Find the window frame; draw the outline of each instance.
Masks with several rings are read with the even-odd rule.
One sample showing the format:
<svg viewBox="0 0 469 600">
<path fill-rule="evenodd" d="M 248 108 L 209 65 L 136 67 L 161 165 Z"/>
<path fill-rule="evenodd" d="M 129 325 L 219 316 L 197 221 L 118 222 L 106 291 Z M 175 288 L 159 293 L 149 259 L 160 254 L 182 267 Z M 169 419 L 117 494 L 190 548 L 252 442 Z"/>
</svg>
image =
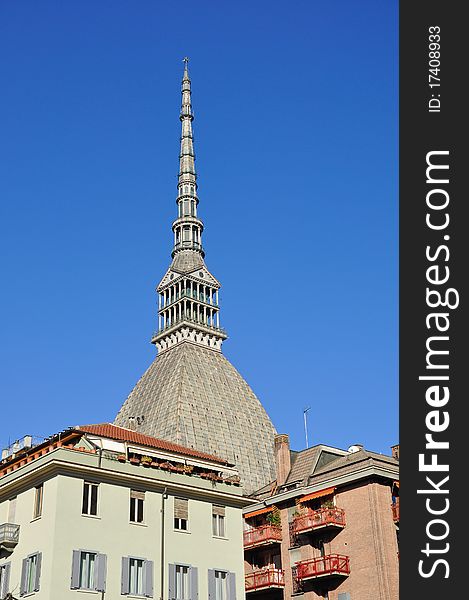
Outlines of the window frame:
<svg viewBox="0 0 469 600">
<path fill-rule="evenodd" d="M 24 580 L 25 586 L 24 590 L 20 592 L 20 596 L 30 595 L 40 590 L 40 584 L 39 584 L 41 568 L 41 552 L 37 551 L 27 556 L 24 560 L 26 568 L 24 575 Z M 34 558 L 34 570 L 32 570 L 33 560 Z M 32 586 L 32 589 L 29 588 Z"/>
<path fill-rule="evenodd" d="M 212 536 L 218 538 L 226 539 L 226 507 L 221 505 L 216 505 L 212 504 Z M 223 514 L 221 514 L 219 509 L 223 509 Z"/>
<path fill-rule="evenodd" d="M 83 480 L 82 495 L 82 501 L 81 512 L 82 516 L 90 517 L 99 518 L 100 490 L 100 484 L 92 481 Z M 85 512 L 85 489 L 88 485 L 91 491 L 94 487 L 96 490 L 96 513 L 91 512 L 92 504 L 92 494 L 88 490 L 87 505 L 87 512 Z"/>
<path fill-rule="evenodd" d="M 95 551 L 85 550 L 79 550 L 80 556 L 78 581 L 79 587 L 76 589 L 90 591 L 94 591 L 96 586 L 96 579 L 97 575 L 96 571 L 97 561 L 97 557 L 99 553 Z M 91 587 L 86 587 L 82 585 L 83 572 L 82 571 L 82 559 L 83 555 L 93 556 L 93 572 L 92 576 Z M 89 564 L 88 562 L 86 574 L 89 580 Z"/>
<path fill-rule="evenodd" d="M 129 522 L 133 524 L 141 525 L 145 525 L 145 493 L 138 490 L 131 489 L 129 496 Z M 141 520 L 139 520 L 139 515 L 140 511 L 139 508 L 141 505 Z M 144 498 L 138 498 L 137 495 L 142 495 Z"/>
<path fill-rule="evenodd" d="M 230 600 L 229 595 L 229 571 L 221 569 L 214 569 L 215 589 L 215 596 L 214 600 Z M 224 596 L 223 594 L 220 596 L 218 591 L 217 580 L 224 580 Z M 217 577 L 218 574 L 224 574 L 224 578 Z"/>
<path fill-rule="evenodd" d="M 44 491 L 44 484 L 42 483 L 35 487 L 35 492 L 33 510 L 33 520 L 41 517 L 43 509 Z"/>
<path fill-rule="evenodd" d="M 126 582 L 128 589 L 124 590 L 121 589 L 121 595 L 143 598 L 152 597 L 154 596 L 153 582 L 154 574 L 154 561 L 138 556 L 127 555 L 129 556 L 122 557 L 122 568 L 123 570 L 125 564 L 127 569 L 126 578 Z M 141 576 L 141 593 L 137 591 L 133 591 L 132 586 L 132 580 L 131 576 L 132 570 L 132 563 L 134 563 L 138 561 L 142 563 Z M 121 575 L 121 587 L 123 586 L 124 576 L 124 571 L 122 570 Z"/>
<path fill-rule="evenodd" d="M 189 526 L 189 499 L 175 496 L 174 498 L 173 511 L 173 523 L 174 531 L 190 533 Z M 175 517 L 177 511 L 176 506 L 176 500 L 183 501 L 186 503 L 186 510 L 187 518 L 181 517 Z M 184 527 L 180 526 L 184 523 Z"/>
</svg>

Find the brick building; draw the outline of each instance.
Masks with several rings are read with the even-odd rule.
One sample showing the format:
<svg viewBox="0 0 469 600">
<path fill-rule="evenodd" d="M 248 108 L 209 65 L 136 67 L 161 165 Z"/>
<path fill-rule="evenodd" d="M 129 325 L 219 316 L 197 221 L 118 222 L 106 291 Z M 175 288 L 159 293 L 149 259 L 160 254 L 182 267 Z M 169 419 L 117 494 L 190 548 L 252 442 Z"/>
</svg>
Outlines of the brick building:
<svg viewBox="0 0 469 600">
<path fill-rule="evenodd" d="M 357 445 L 345 451 L 319 444 L 300 452 L 291 452 L 287 435 L 277 435 L 275 441 L 277 480 L 256 494 L 259 502 L 245 509 L 244 547 L 245 551 L 246 595 L 248 600 L 278 600 L 301 594 L 305 600 L 398 600 L 398 531 L 399 515 L 398 492 L 398 459 L 371 452 Z"/>
</svg>

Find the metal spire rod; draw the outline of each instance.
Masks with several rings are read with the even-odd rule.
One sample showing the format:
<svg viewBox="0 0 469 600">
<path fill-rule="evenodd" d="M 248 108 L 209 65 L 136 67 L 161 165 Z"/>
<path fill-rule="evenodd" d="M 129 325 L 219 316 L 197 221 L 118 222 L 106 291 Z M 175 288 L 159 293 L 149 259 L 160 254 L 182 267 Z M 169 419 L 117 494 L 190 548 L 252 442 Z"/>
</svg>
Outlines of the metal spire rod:
<svg viewBox="0 0 469 600">
<path fill-rule="evenodd" d="M 311 409 L 311 407 L 307 407 L 303 410 L 304 418 L 304 425 L 305 433 L 306 449 L 309 448 L 308 436 L 307 419 L 307 414 Z"/>
</svg>

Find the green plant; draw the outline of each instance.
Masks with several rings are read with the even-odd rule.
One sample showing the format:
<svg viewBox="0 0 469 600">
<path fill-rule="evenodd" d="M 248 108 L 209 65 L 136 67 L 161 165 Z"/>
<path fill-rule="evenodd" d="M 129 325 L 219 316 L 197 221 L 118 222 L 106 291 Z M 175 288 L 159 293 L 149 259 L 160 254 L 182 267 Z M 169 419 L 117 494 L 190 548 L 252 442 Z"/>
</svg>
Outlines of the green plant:
<svg viewBox="0 0 469 600">
<path fill-rule="evenodd" d="M 266 518 L 270 525 L 276 526 L 280 526 L 281 524 L 281 520 L 280 511 L 277 507 L 273 507 L 273 511 L 269 513 Z"/>
</svg>

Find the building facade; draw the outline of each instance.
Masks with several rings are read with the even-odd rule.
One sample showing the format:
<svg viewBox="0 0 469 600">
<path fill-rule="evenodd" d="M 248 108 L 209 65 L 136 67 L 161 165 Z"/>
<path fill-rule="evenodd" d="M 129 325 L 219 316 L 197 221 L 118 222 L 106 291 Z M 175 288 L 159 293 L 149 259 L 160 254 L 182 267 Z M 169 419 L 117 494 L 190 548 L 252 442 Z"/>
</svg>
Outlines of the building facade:
<svg viewBox="0 0 469 600">
<path fill-rule="evenodd" d="M 260 492 L 258 503 L 245 509 L 244 533 L 246 594 L 248 600 L 279 600 L 298 595 L 308 600 L 398 600 L 398 537 L 399 515 L 398 490 L 398 459 L 366 451 L 361 446 L 353 446 L 347 451 L 320 445 L 295 454 L 289 450 L 288 436 L 280 435 L 276 437 L 277 479 L 272 488 Z"/>
<path fill-rule="evenodd" d="M 244 599 L 244 574 L 242 552 L 242 507 L 248 503 L 242 496 L 237 470 L 221 459 L 108 424 L 69 429 L 40 445 L 21 451 L 0 463 L 0 597 L 32 597 L 42 600 L 89 599 L 90 595 L 100 599 L 137 598 L 235 600 Z"/>
<path fill-rule="evenodd" d="M 248 384 L 222 353 L 222 344 L 227 335 L 220 325 L 218 292 L 221 285 L 208 269 L 204 261 L 205 253 L 202 243 L 203 223 L 198 213 L 199 202 L 192 125 L 191 83 L 186 59 L 182 83 L 181 130 L 181 142 L 177 196 L 177 216 L 172 226 L 174 239 L 171 264 L 158 286 L 158 329 L 151 340 L 158 350 L 158 355 L 127 398 L 115 419 L 115 424 L 126 428 L 133 421 L 138 430 L 144 433 L 221 456 L 236 464 L 239 470 L 244 491 L 249 494 L 275 478 L 273 443 L 275 428 L 262 405 Z"/>
</svg>

